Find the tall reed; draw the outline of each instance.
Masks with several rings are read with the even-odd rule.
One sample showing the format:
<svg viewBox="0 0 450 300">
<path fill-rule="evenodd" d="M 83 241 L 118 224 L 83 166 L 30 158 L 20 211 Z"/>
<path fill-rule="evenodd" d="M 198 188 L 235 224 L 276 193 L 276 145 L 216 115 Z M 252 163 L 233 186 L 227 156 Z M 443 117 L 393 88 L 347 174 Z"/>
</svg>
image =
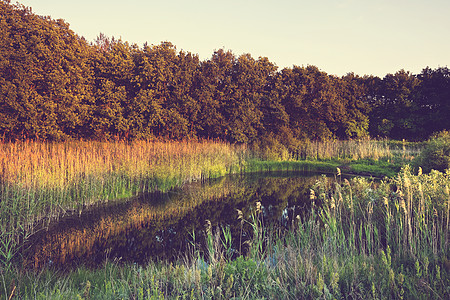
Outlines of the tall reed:
<svg viewBox="0 0 450 300">
<path fill-rule="evenodd" d="M 367 138 L 354 140 L 339 140 L 317 141 L 305 142 L 300 145 L 297 152 L 293 153 L 294 157 L 302 159 L 349 159 L 353 160 L 364 159 L 369 159 L 378 160 L 382 158 L 393 158 L 396 156 L 400 156 L 404 159 L 410 159 L 417 155 L 420 151 L 420 147 L 403 144 L 400 146 L 393 143 L 387 140 L 375 140 Z"/>
<path fill-rule="evenodd" d="M 163 190 L 190 181 L 222 176 L 227 173 L 238 172 L 244 167 L 250 153 L 245 146 L 238 146 L 216 141 L 146 141 L 122 142 L 71 141 L 63 143 L 33 142 L 0 143 L 0 227 L 2 235 L 2 241 L 7 238 L 10 242 L 0 245 L 0 250 L 5 253 L 4 257 L 11 257 L 11 251 L 34 231 L 34 226 L 38 223 L 47 223 L 69 211 L 81 211 L 86 207 L 94 204 L 132 196 L 151 190 Z"/>
</svg>

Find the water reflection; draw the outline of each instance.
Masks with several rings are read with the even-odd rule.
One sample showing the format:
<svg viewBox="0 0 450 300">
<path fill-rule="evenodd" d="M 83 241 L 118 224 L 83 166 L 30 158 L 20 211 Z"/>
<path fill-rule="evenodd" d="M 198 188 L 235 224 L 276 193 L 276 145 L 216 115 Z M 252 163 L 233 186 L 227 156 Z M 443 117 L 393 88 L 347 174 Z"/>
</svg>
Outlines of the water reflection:
<svg viewBox="0 0 450 300">
<path fill-rule="evenodd" d="M 229 226 L 233 238 L 235 249 L 241 249 L 242 241 L 251 237 L 251 229 L 248 225 L 241 228 L 241 221 L 237 219 L 237 209 L 242 211 L 244 219 L 249 220 L 254 212 L 256 202 L 261 202 L 263 209 L 262 217 L 265 225 L 273 224 L 289 226 L 296 216 L 310 210 L 309 189 L 322 175 L 315 174 L 274 172 L 228 176 L 215 180 L 191 183 L 166 193 L 154 192 L 118 204 L 98 206 L 82 213 L 66 217 L 35 234 L 23 251 L 25 268 L 39 268 L 43 266 L 68 267 L 84 264 L 95 266 L 107 259 L 119 258 L 123 261 L 139 263 L 143 263 L 149 259 L 172 259 L 185 252 L 194 232 L 199 244 L 203 244 L 205 224 L 209 219 L 212 226 Z"/>
</svg>

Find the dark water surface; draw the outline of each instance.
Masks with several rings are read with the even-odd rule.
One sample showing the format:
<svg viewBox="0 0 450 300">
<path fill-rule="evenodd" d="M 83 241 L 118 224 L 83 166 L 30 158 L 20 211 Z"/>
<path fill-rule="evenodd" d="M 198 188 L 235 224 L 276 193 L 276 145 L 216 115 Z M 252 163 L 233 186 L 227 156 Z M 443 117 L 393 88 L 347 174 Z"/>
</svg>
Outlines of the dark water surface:
<svg viewBox="0 0 450 300">
<path fill-rule="evenodd" d="M 233 239 L 233 247 L 243 252 L 242 245 L 244 240 L 251 238 L 251 227 L 246 221 L 242 227 L 237 210 L 242 211 L 244 219 L 250 221 L 255 214 L 256 202 L 261 202 L 263 212 L 259 215 L 265 226 L 290 227 L 297 215 L 301 215 L 310 210 L 311 204 L 309 199 L 310 189 L 323 175 L 318 174 L 289 172 L 264 173 L 233 175 L 203 182 L 194 182 L 172 190 L 166 193 L 158 192 L 145 194 L 116 204 L 101 205 L 71 216 L 65 217 L 34 235 L 23 249 L 24 267 L 31 268 L 40 268 L 44 266 L 50 266 L 58 268 L 69 268 L 83 264 L 94 267 L 99 265 L 107 259 L 140 264 L 152 259 L 174 260 L 184 254 L 192 243 L 203 245 L 205 238 L 205 224 L 210 220 L 213 231 L 229 226 Z"/>
</svg>

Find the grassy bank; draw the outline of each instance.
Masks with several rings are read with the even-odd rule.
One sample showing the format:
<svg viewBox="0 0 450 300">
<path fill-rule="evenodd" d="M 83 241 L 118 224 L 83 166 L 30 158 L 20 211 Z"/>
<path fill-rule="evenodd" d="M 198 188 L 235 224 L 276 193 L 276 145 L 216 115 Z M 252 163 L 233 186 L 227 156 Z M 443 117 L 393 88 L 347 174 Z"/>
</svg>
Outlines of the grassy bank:
<svg viewBox="0 0 450 300">
<path fill-rule="evenodd" d="M 249 247 L 249 255 L 230 260 L 231 244 L 226 228 L 211 228 L 206 225 L 208 249 L 203 253 L 193 239 L 191 251 L 174 264 L 153 262 L 145 266 L 123 265 L 118 262 L 107 262 L 101 269 L 91 270 L 82 267 L 68 274 L 45 270 L 36 273 L 18 269 L 2 270 L 1 274 L 3 283 L 1 293 L 4 298 L 13 292 L 23 298 L 51 298 L 114 299 L 119 298 L 142 299 L 218 299 L 227 298 L 260 299 L 362 298 L 367 299 L 393 298 L 398 299 L 448 299 L 450 295 L 450 256 L 449 243 L 450 177 L 448 173 L 433 172 L 429 174 L 412 175 L 410 168 L 404 168 L 396 177 L 376 183 L 364 178 L 345 179 L 332 182 L 325 177 L 312 188 L 310 198 L 320 204 L 311 213 L 293 218 L 290 231 L 280 231 L 265 227 L 264 216 L 259 206 L 255 207 L 253 215 L 242 222 L 251 224 L 254 231 L 254 239 L 245 245 Z"/>
<path fill-rule="evenodd" d="M 327 173 L 334 173 L 338 167 L 343 174 L 370 176 L 381 178 L 386 177 L 394 177 L 400 170 L 403 165 L 410 164 L 419 155 L 424 143 L 413 143 L 401 141 L 361 139 L 357 140 L 341 141 L 335 140 L 320 142 L 306 142 L 301 145 L 294 151 L 289 152 L 287 149 L 275 149 L 260 147 L 257 148 L 257 155 L 253 155 L 248 162 L 246 170 L 251 172 L 270 171 L 317 171 Z"/>
<path fill-rule="evenodd" d="M 313 161 L 320 160 L 351 160 L 372 159 L 376 161 L 385 158 L 392 158 L 405 160 L 409 160 L 419 154 L 425 143 L 415 143 L 403 141 L 385 140 L 377 140 L 366 138 L 367 139 L 349 140 L 306 141 L 289 150 L 282 145 L 256 145 L 251 149 L 255 150 L 263 160 L 287 160 L 291 159 L 298 160 L 309 160 Z"/>
<path fill-rule="evenodd" d="M 339 167 L 342 174 L 351 175 L 356 175 L 371 176 L 379 178 L 390 177 L 394 177 L 400 170 L 402 165 L 399 163 L 392 163 L 385 160 L 380 160 L 376 161 L 371 159 L 365 159 L 352 161 L 346 160 L 337 160 L 333 159 L 320 161 L 309 160 L 291 161 L 268 161 L 253 159 L 248 162 L 246 169 L 246 172 L 260 172 L 283 171 L 303 171 L 320 172 L 330 174 L 334 174 Z"/>
</svg>

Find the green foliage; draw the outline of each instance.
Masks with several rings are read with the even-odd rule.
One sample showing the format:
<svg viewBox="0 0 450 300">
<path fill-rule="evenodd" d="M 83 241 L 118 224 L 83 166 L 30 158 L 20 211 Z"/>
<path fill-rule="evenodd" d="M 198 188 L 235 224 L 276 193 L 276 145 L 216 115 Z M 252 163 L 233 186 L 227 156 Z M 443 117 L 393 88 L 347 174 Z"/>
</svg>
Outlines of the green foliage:
<svg viewBox="0 0 450 300">
<path fill-rule="evenodd" d="M 0 15 L 2 48 L 4 63 L 0 63 L 0 133 L 8 138 L 63 139 L 78 136 L 89 116 L 89 104 L 92 99 L 90 92 L 91 88 L 91 75 L 88 61 L 89 57 L 89 45 L 75 34 L 64 21 L 37 16 L 31 10 L 20 5 L 14 5 L 1 1 L 0 6 Z"/>
<path fill-rule="evenodd" d="M 152 139 L 159 138 L 178 139 L 216 138 L 235 143 L 256 144 L 269 159 L 283 159 L 299 150 L 301 141 L 362 138 L 368 135 L 415 139 L 423 138 L 432 132 L 448 128 L 449 105 L 446 101 L 450 93 L 449 68 L 432 69 L 426 68 L 417 76 L 403 70 L 383 77 L 359 77 L 352 73 L 339 77 L 329 75 L 313 66 L 286 68 L 277 72 L 277 66 L 264 57 L 256 59 L 249 54 L 237 55 L 219 48 L 209 59 L 202 61 L 194 54 L 178 50 L 168 41 L 155 46 L 146 44 L 141 47 L 100 34 L 96 41 L 90 44 L 70 30 L 67 23 L 34 14 L 30 8 L 0 1 L 0 137 L 10 140 L 35 139 L 61 140 L 81 138 L 103 140 L 126 139 Z"/>
<path fill-rule="evenodd" d="M 4 226 L 2 226 L 2 231 L 0 234 L 0 268 L 4 269 L 8 272 L 12 268 L 13 264 L 13 260 L 15 257 L 16 253 L 18 249 L 14 235 L 12 232 L 6 232 Z"/>
<path fill-rule="evenodd" d="M 435 132 L 447 129 L 450 127 L 448 115 L 450 114 L 450 108 L 447 100 L 450 94 L 450 69 L 447 67 L 441 67 L 434 70 L 427 68 L 423 69 L 420 74 L 414 75 L 409 72 L 401 70 L 393 74 L 386 75 L 382 80 L 378 78 L 369 77 L 365 79 L 365 83 L 368 88 L 367 99 L 372 109 L 369 114 L 370 120 L 370 126 L 369 131 L 372 136 L 379 136 L 388 137 L 396 139 L 403 139 L 418 140 L 423 139 Z"/>
<path fill-rule="evenodd" d="M 442 131 L 429 139 L 417 160 L 415 165 L 422 167 L 424 171 L 428 172 L 433 169 L 437 170 L 442 171 L 450 167 L 450 132 L 446 131 Z"/>
<path fill-rule="evenodd" d="M 254 152 L 260 154 L 261 158 L 265 160 L 276 161 L 286 161 L 290 155 L 288 150 L 279 140 L 275 138 L 273 134 L 269 134 L 268 136 L 264 136 L 259 139 L 252 144 L 252 148 Z"/>
<path fill-rule="evenodd" d="M 264 265 L 260 265 L 251 258 L 246 258 L 239 256 L 238 258 L 226 265 L 224 271 L 225 275 L 224 280 L 226 282 L 228 281 L 233 283 L 232 289 L 241 293 L 246 294 L 244 293 L 250 294 L 258 292 L 265 285 L 264 281 L 267 275 L 267 270 Z"/>
</svg>

